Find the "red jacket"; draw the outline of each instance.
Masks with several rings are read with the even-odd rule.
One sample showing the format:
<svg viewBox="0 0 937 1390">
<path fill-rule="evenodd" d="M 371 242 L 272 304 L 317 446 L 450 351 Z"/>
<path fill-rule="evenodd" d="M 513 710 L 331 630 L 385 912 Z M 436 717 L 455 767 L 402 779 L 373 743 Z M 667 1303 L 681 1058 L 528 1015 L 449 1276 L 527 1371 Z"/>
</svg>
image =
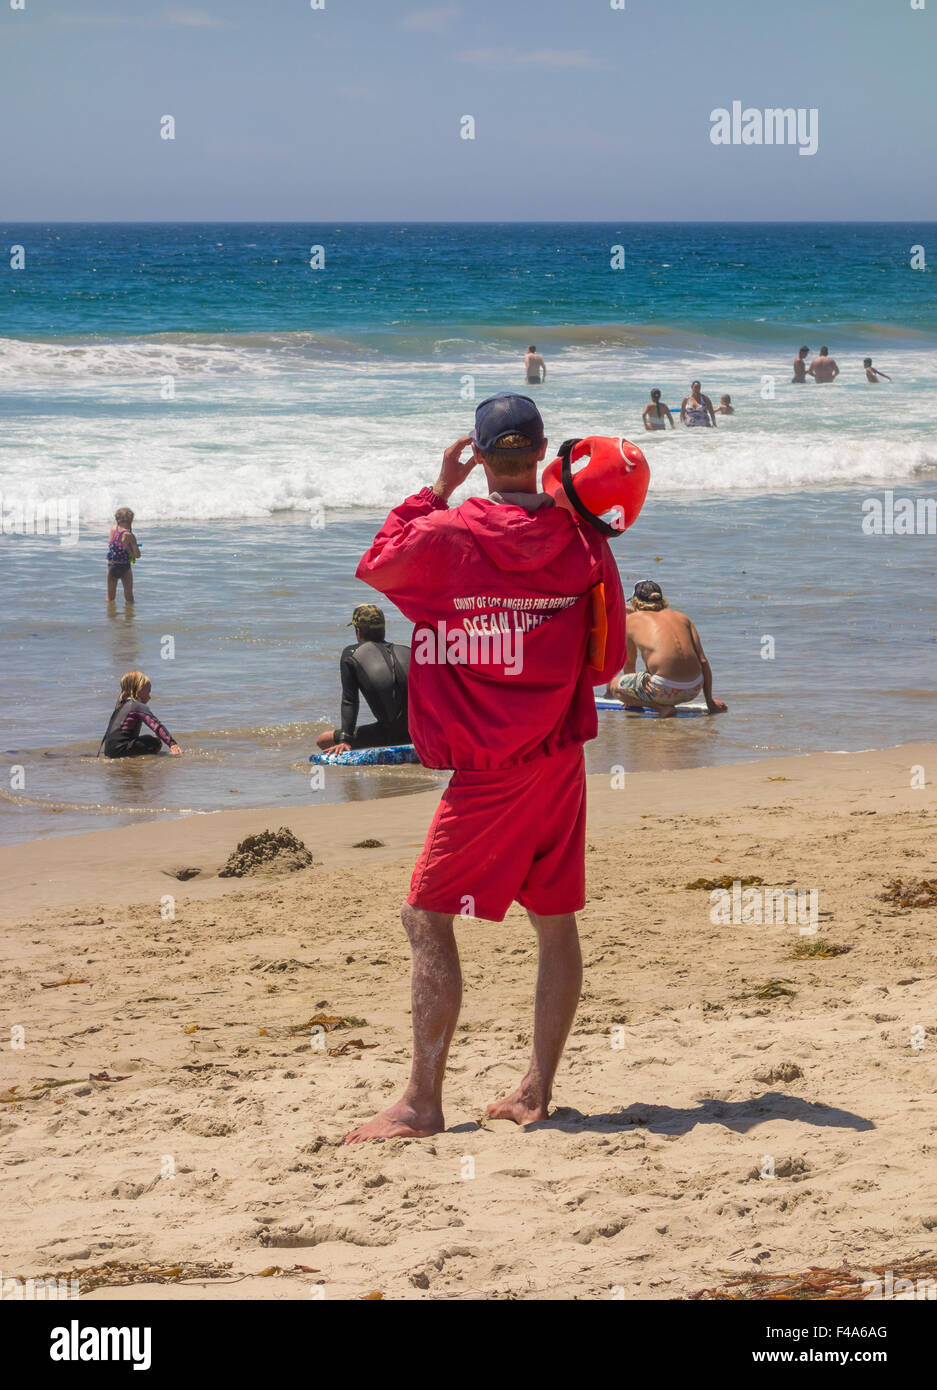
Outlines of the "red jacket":
<svg viewBox="0 0 937 1390">
<path fill-rule="evenodd" d="M 549 755 L 597 736 L 597 719 L 592 686 L 606 683 L 625 662 L 625 608 L 619 571 L 605 538 L 579 523 L 567 509 L 549 505 L 531 512 L 519 505 L 475 497 L 452 510 L 427 487 L 394 509 L 357 568 L 357 577 L 387 596 L 414 625 L 409 680 L 409 729 L 422 763 L 434 768 L 490 770 Z M 592 589 L 603 584 L 608 633 L 603 660 L 592 651 L 596 666 L 586 665 L 587 649 L 594 621 Z"/>
</svg>

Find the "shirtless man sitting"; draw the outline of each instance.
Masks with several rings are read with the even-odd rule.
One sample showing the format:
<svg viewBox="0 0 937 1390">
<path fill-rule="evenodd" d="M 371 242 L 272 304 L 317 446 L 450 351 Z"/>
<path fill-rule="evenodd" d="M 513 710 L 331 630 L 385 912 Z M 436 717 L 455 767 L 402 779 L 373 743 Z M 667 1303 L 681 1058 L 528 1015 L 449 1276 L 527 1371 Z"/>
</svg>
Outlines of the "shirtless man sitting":
<svg viewBox="0 0 937 1390">
<path fill-rule="evenodd" d="M 660 718 L 674 717 L 676 705 L 691 701 L 702 689 L 710 715 L 726 711 L 727 705 L 712 696 L 712 671 L 702 647 L 697 629 L 687 615 L 669 608 L 660 588 L 655 581 L 645 580 L 637 584 L 626 611 L 627 660 L 622 674 L 611 681 L 606 691 L 607 697 L 620 699 L 627 708 L 652 707 Z M 647 669 L 637 673 L 636 666 L 639 651 Z"/>
</svg>

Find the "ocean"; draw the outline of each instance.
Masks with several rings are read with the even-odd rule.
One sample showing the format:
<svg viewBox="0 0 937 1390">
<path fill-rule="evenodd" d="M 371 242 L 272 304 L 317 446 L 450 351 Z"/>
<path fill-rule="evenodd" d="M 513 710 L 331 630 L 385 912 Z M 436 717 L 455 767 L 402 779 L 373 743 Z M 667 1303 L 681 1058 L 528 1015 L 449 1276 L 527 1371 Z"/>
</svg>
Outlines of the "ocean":
<svg viewBox="0 0 937 1390">
<path fill-rule="evenodd" d="M 698 623 L 727 716 L 662 722 L 602 714 L 588 768 L 668 769 L 823 749 L 855 750 L 935 737 L 934 530 L 875 535 L 862 528 L 870 502 L 910 498 L 925 519 L 937 487 L 937 302 L 933 269 L 912 269 L 913 246 L 937 254 L 937 224 L 319 224 L 4 225 L 3 247 L 22 247 L 23 266 L 0 277 L 0 556 L 5 618 L 0 635 L 0 738 L 8 767 L 0 784 L 0 839 L 8 842 L 229 807 L 390 796 L 441 785 L 445 775 L 418 768 L 328 770 L 323 788 L 311 790 L 307 757 L 318 731 L 338 721 L 338 659 L 353 604 L 375 596 L 352 578 L 357 560 L 392 505 L 435 477 L 443 447 L 470 428 L 474 403 L 498 389 L 523 389 L 522 350 L 533 341 L 548 361 L 547 383 L 534 388 L 552 442 L 585 433 L 625 434 L 646 449 L 653 479 L 637 526 L 613 543 L 626 585 L 650 576 Z M 123 671 L 136 666 L 152 676 L 154 709 L 187 749 L 186 757 L 118 764 L 93 759 Z M 714 400 L 728 391 L 737 410 L 716 429 L 644 434 L 640 413 L 654 385 L 676 410 L 695 376 Z M 135 567 L 136 611 L 104 607 L 104 553 L 115 506 L 132 506 L 144 557 Z M 830 387 L 791 386 L 790 362 L 800 344 L 829 345 L 843 375 Z M 76 518 L 75 539 L 31 534 L 28 521 L 37 503 Z M 868 387 L 860 363 L 868 354 L 894 381 Z M 408 625 L 389 611 L 390 635 L 406 641 Z"/>
</svg>

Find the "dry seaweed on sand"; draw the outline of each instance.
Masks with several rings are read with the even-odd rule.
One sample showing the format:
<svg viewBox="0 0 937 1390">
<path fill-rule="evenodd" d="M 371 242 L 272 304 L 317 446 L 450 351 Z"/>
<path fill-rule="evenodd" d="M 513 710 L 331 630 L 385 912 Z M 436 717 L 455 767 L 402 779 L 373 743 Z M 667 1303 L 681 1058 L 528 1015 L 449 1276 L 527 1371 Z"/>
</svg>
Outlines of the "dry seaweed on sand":
<svg viewBox="0 0 937 1390">
<path fill-rule="evenodd" d="M 306 1022 L 300 1025 L 290 1026 L 286 1029 L 289 1034 L 296 1034 L 306 1032 L 315 1027 L 320 1027 L 327 1033 L 339 1028 L 367 1026 L 367 1020 L 351 1016 L 329 1015 L 321 1012 L 314 1015 Z"/>
<path fill-rule="evenodd" d="M 112 1260 L 96 1266 L 82 1266 L 72 1270 L 29 1277 L 34 1284 L 56 1282 L 63 1283 L 76 1281 L 79 1296 L 86 1295 L 96 1289 L 106 1287 L 124 1287 L 136 1284 L 150 1284 L 173 1285 L 204 1282 L 237 1283 L 246 1279 L 288 1276 L 294 1278 L 298 1274 L 321 1273 L 319 1269 L 300 1264 L 290 1267 L 270 1266 L 258 1272 L 232 1274 L 232 1263 L 196 1261 L 130 1262 Z M 25 1284 L 30 1281 L 24 1279 L 19 1282 Z"/>
<path fill-rule="evenodd" d="M 897 878 L 887 883 L 880 897 L 882 901 L 893 902 L 902 907 L 928 907 L 937 905 L 937 879 L 905 880 Z"/>
<path fill-rule="evenodd" d="M 35 1281 L 76 1281 L 81 1296 L 103 1287 L 121 1287 L 137 1284 L 179 1284 L 195 1281 L 217 1281 L 232 1282 L 231 1263 L 179 1261 L 175 1262 L 128 1262 L 113 1260 L 94 1266 L 81 1266 L 65 1272 L 47 1273 L 40 1276 L 29 1276 Z"/>
<path fill-rule="evenodd" d="M 784 996 L 794 996 L 796 991 L 787 987 L 792 981 L 782 978 L 769 980 L 764 986 L 755 991 L 755 997 L 762 999 L 769 999 Z"/>
<path fill-rule="evenodd" d="M 15 1104 L 23 1101 L 40 1100 L 45 1098 L 50 1090 L 69 1085 L 80 1084 L 84 1081 L 84 1077 L 59 1079 L 43 1079 L 33 1084 L 28 1092 L 22 1093 L 19 1084 L 11 1085 L 0 1093 L 0 1103 L 7 1104 Z M 92 1075 L 87 1079 L 97 1079 Z"/>
<path fill-rule="evenodd" d="M 365 1043 L 360 1037 L 348 1040 L 338 1047 L 333 1049 L 328 1049 L 328 1056 L 333 1057 L 338 1057 L 349 1054 L 350 1052 L 376 1048 L 377 1043 Z"/>
<path fill-rule="evenodd" d="M 787 987 L 794 982 L 785 978 L 771 979 L 755 990 L 745 992 L 731 996 L 733 999 L 740 1000 L 756 998 L 761 999 L 771 999 L 786 996 L 794 996 L 796 991 Z"/>
<path fill-rule="evenodd" d="M 813 939 L 809 940 L 805 938 L 800 940 L 794 947 L 791 953 L 791 959 L 817 958 L 822 959 L 830 958 L 846 953 L 852 949 L 850 946 L 836 944 L 822 938 Z"/>
<path fill-rule="evenodd" d="M 717 889 L 731 889 L 737 882 L 742 887 L 762 884 L 765 880 L 759 875 L 740 876 L 727 874 L 717 879 L 709 879 L 701 877 L 695 881 L 683 885 L 688 889 L 705 889 L 711 891 Z"/>
<path fill-rule="evenodd" d="M 311 866 L 314 862 L 313 856 L 306 846 L 287 827 L 280 827 L 277 831 L 267 830 L 247 837 L 238 844 L 219 873 L 219 877 L 239 877 L 270 871 L 293 871 Z"/>
<path fill-rule="evenodd" d="M 866 1301 L 872 1294 L 869 1284 L 878 1283 L 878 1299 L 911 1298 L 911 1293 L 900 1288 L 889 1294 L 888 1289 L 895 1290 L 901 1280 L 937 1279 L 937 1257 L 930 1255 L 918 1255 L 897 1260 L 886 1265 L 866 1266 L 854 1270 L 847 1262 L 835 1269 L 812 1266 L 804 1273 L 773 1274 L 760 1271 L 752 1271 L 733 1278 L 721 1286 L 703 1289 L 687 1296 L 689 1301 Z M 891 1285 L 885 1282 L 890 1275 Z"/>
</svg>

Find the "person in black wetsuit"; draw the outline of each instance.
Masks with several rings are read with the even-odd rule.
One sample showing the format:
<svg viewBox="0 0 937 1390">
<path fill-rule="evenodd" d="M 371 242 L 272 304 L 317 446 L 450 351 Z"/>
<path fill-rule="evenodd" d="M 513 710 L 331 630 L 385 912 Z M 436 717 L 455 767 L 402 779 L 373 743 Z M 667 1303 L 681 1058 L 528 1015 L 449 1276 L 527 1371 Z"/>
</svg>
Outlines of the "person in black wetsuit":
<svg viewBox="0 0 937 1390">
<path fill-rule="evenodd" d="M 167 745 L 171 754 L 178 755 L 183 751 L 165 727 L 147 707 L 151 692 L 151 682 L 143 672 L 130 671 L 121 678 L 120 696 L 108 723 L 102 742 L 104 754 L 109 758 L 121 758 L 160 753 L 162 743 Z M 152 734 L 140 734 L 141 724 L 152 730 Z"/>
<path fill-rule="evenodd" d="M 411 742 L 408 726 L 408 678 L 410 651 L 408 647 L 385 641 L 385 615 L 376 605 L 362 604 L 355 608 L 350 625 L 355 627 L 357 642 L 343 649 L 340 660 L 342 688 L 341 727 L 323 732 L 317 739 L 318 749 L 332 751 L 393 746 Z M 364 697 L 376 721 L 372 724 L 358 724 L 360 694 Z"/>
</svg>

